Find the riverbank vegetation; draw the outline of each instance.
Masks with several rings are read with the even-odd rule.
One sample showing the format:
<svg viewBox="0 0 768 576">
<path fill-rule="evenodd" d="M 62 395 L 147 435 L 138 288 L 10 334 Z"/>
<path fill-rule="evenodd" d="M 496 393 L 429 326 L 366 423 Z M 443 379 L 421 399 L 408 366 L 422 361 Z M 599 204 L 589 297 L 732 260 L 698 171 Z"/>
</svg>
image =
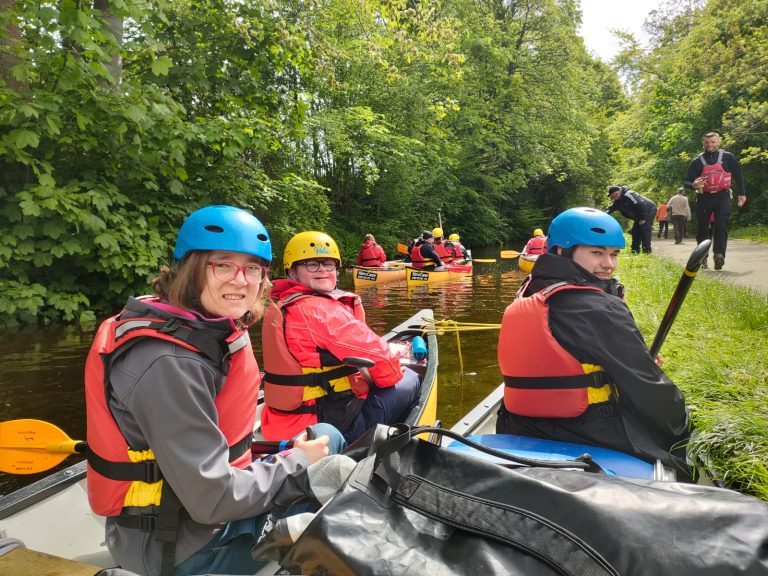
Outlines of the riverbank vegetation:
<svg viewBox="0 0 768 576">
<path fill-rule="evenodd" d="M 695 432 L 691 452 L 699 455 L 717 478 L 734 488 L 768 501 L 768 344 L 764 336 L 768 328 L 768 296 L 712 278 L 706 272 L 700 272 L 695 280 L 661 351 L 665 361 L 664 370 L 684 392 Z M 620 267 L 621 279 L 627 288 L 627 301 L 647 342 L 651 343 L 682 272 L 681 266 L 653 256 L 622 256 Z"/>
<path fill-rule="evenodd" d="M 642 47 L 625 34 L 625 49 L 611 67 L 589 55 L 578 32 L 580 16 L 577 0 L 437 0 L 410 2 L 399 0 L 263 0 L 255 3 L 230 0 L 103 0 L 46 2 L 0 0 L 0 324 L 92 320 L 118 307 L 128 295 L 143 291 L 161 264 L 168 261 L 174 235 L 184 216 L 205 203 L 229 203 L 250 209 L 268 225 L 278 256 L 287 237 L 302 229 L 325 229 L 338 240 L 347 261 L 353 258 L 365 233 L 373 233 L 392 256 L 396 245 L 439 223 L 474 247 L 526 237 L 567 206 L 606 204 L 605 186 L 620 181 L 655 199 L 667 198 L 678 188 L 688 161 L 699 151 L 702 131 L 722 130 L 725 147 L 742 157 L 750 203 L 733 218 L 735 227 L 766 223 L 768 167 L 768 85 L 763 81 L 768 50 L 764 29 L 768 5 L 760 1 L 713 0 L 666 4 L 649 18 L 650 46 Z"/>
<path fill-rule="evenodd" d="M 631 94 L 627 108 L 615 117 L 611 125 L 611 135 L 619 145 L 614 149 L 618 178 L 657 201 L 669 199 L 681 184 L 688 164 L 702 150 L 700 138 L 705 132 L 718 131 L 723 135 L 723 148 L 736 154 L 741 163 L 746 183 L 748 205 L 732 214 L 732 224 L 735 228 L 766 222 L 768 199 L 765 183 L 768 177 L 768 85 L 765 81 L 768 59 L 768 43 L 764 24 L 768 18 L 768 3 L 761 0 L 694 0 L 690 2 L 665 2 L 647 18 L 643 27 L 650 40 L 645 47 L 629 35 L 623 35 L 624 49 L 613 63 L 626 82 Z"/>
<path fill-rule="evenodd" d="M 302 229 L 325 229 L 337 238 L 347 260 L 353 258 L 365 233 L 373 233 L 392 255 L 397 244 L 439 224 L 479 246 L 522 235 L 569 204 L 583 202 L 603 186 L 610 164 L 606 132 L 609 114 L 620 106 L 621 90 L 615 73 L 588 55 L 577 32 L 576 2 L 544 0 L 520 3 L 455 0 L 422 2 L 333 0 L 237 2 L 229 0 L 38 2 L 2 0 L 0 62 L 0 263 L 0 315 L 6 322 L 82 318 L 84 311 L 106 312 L 142 287 L 168 256 L 173 237 L 184 216 L 200 205 L 216 202 L 245 206 L 265 221 L 279 254 L 287 237 Z"/>
</svg>

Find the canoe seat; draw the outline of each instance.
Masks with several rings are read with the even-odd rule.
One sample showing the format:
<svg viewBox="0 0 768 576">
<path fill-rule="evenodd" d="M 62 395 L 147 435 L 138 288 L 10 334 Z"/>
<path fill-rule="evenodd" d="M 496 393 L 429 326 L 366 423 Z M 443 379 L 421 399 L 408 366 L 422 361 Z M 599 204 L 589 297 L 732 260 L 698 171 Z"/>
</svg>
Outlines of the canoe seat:
<svg viewBox="0 0 768 576">
<path fill-rule="evenodd" d="M 0 557 L 0 573 L 4 576 L 28 576 L 32 574 L 39 576 L 92 576 L 102 569 L 98 567 L 62 558 L 25 548 L 16 548 Z"/>
</svg>

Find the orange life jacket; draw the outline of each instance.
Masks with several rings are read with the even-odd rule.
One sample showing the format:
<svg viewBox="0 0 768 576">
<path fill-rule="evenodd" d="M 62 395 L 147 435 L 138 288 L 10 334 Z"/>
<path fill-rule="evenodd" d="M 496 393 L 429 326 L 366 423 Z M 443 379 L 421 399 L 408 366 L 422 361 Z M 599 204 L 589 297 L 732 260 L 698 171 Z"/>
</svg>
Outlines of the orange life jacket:
<svg viewBox="0 0 768 576">
<path fill-rule="evenodd" d="M 439 241 L 435 241 L 434 248 L 436 253 L 443 263 L 451 263 L 454 259 L 454 255 L 453 251 L 448 249 L 444 240 Z"/>
<path fill-rule="evenodd" d="M 724 151 L 720 150 L 718 156 L 714 164 L 708 164 L 704 158 L 703 154 L 699 156 L 702 163 L 703 167 L 700 177 L 704 178 L 705 182 L 703 190 L 704 193 L 714 193 L 725 190 L 731 189 L 731 173 L 726 171 L 723 167 L 722 160 Z"/>
<path fill-rule="evenodd" d="M 572 285 L 562 282 L 550 286 L 528 297 L 522 297 L 526 284 L 505 311 L 499 336 L 498 362 L 505 381 L 504 406 L 508 411 L 522 416 L 545 418 L 570 418 L 582 415 L 589 405 L 608 401 L 611 394 L 610 379 L 600 366 L 581 363 L 558 343 L 549 329 L 548 299 L 554 294 L 567 290 L 601 290 L 597 287 Z"/>
<path fill-rule="evenodd" d="M 171 342 L 206 356 L 226 370 L 226 383 L 215 399 L 219 427 L 230 448 L 230 461 L 233 466 L 243 468 L 253 460 L 250 449 L 255 420 L 260 380 L 259 371 L 247 330 L 234 331 L 223 340 L 216 340 L 204 329 L 191 328 L 178 319 L 167 319 L 151 315 L 151 310 L 146 318 L 122 318 L 121 313 L 106 320 L 101 324 L 87 357 L 85 375 L 88 455 L 87 482 L 89 503 L 94 513 L 104 516 L 119 516 L 124 507 L 160 505 L 164 482 L 151 450 L 132 450 L 122 435 L 109 408 L 107 394 L 110 361 L 128 348 L 123 346 L 140 338 L 155 338 Z M 150 307 L 153 302 L 144 300 Z"/>
<path fill-rule="evenodd" d="M 525 251 L 526 255 L 538 255 L 546 253 L 547 249 L 547 241 L 546 237 L 542 236 L 536 236 L 531 238 L 526 245 Z"/>
<path fill-rule="evenodd" d="M 350 293 L 335 291 L 327 294 L 315 293 L 296 293 L 269 305 L 263 319 L 262 340 L 264 363 L 264 402 L 267 407 L 290 413 L 310 413 L 317 414 L 319 402 L 331 401 L 350 398 L 350 392 L 358 397 L 366 397 L 369 387 L 356 368 L 341 364 L 336 360 L 325 360 L 320 350 L 316 351 L 318 356 L 313 362 L 320 368 L 303 366 L 289 350 L 285 335 L 284 310 L 288 307 L 305 298 L 322 296 L 337 299 L 349 298 Z M 354 309 L 356 318 L 365 321 L 356 311 L 363 309 L 357 305 Z M 327 361 L 332 361 L 332 365 L 323 365 Z"/>
<path fill-rule="evenodd" d="M 369 267 L 377 267 L 382 265 L 385 260 L 381 258 L 379 245 L 374 242 L 365 242 L 362 247 L 358 255 L 357 265 Z"/>
<path fill-rule="evenodd" d="M 412 266 L 414 268 L 423 268 L 426 266 L 435 264 L 434 260 L 430 258 L 425 258 L 421 253 L 421 247 L 424 244 L 416 244 L 411 250 L 410 254 Z"/>
</svg>

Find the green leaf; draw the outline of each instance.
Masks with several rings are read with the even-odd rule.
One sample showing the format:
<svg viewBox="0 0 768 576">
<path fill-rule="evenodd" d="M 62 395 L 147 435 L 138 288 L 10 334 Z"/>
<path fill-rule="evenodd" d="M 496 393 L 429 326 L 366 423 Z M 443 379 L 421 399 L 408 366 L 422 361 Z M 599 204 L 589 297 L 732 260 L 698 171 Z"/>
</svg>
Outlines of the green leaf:
<svg viewBox="0 0 768 576">
<path fill-rule="evenodd" d="M 151 67 L 152 73 L 156 76 L 166 76 L 173 65 L 173 61 L 169 57 L 164 55 L 156 59 L 152 62 Z"/>
<path fill-rule="evenodd" d="M 41 186 L 49 188 L 54 188 L 56 184 L 55 180 L 51 174 L 46 172 L 39 175 L 38 180 Z"/>
<path fill-rule="evenodd" d="M 60 129 L 61 125 L 61 121 L 57 118 L 52 117 L 47 115 L 46 121 L 48 128 L 49 135 L 53 136 L 57 136 L 61 133 Z"/>
<path fill-rule="evenodd" d="M 29 118 L 31 117 L 38 118 L 39 115 L 37 110 L 31 106 L 27 104 L 21 104 L 17 109 L 18 112 L 22 113 L 25 117 Z"/>
<path fill-rule="evenodd" d="M 126 118 L 138 124 L 146 117 L 146 111 L 144 107 L 139 105 L 134 104 L 127 107 L 123 113 Z"/>
<path fill-rule="evenodd" d="M 39 136 L 34 132 L 23 129 L 15 129 L 10 132 L 9 136 L 16 147 L 23 149 L 27 147 L 36 148 L 39 144 Z"/>
</svg>

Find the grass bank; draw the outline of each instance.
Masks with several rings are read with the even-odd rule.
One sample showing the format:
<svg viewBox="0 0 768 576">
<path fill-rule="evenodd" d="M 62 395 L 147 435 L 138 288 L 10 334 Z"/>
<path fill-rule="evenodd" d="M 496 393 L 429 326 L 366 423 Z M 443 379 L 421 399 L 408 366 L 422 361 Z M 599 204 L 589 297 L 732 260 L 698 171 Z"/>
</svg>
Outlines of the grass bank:
<svg viewBox="0 0 768 576">
<path fill-rule="evenodd" d="M 768 345 L 765 335 L 768 330 L 768 295 L 700 276 L 696 278 L 661 351 L 665 361 L 664 370 L 684 392 L 696 432 L 692 444 L 693 451 L 704 456 L 715 475 L 734 488 L 768 501 Z M 627 287 L 627 301 L 649 346 L 682 273 L 683 266 L 653 257 L 624 255 L 620 263 L 619 272 L 622 283 Z"/>
<path fill-rule="evenodd" d="M 768 226 L 764 225 L 755 225 L 741 228 L 733 228 L 729 230 L 729 237 L 734 238 L 755 241 L 755 242 L 768 243 Z"/>
</svg>

